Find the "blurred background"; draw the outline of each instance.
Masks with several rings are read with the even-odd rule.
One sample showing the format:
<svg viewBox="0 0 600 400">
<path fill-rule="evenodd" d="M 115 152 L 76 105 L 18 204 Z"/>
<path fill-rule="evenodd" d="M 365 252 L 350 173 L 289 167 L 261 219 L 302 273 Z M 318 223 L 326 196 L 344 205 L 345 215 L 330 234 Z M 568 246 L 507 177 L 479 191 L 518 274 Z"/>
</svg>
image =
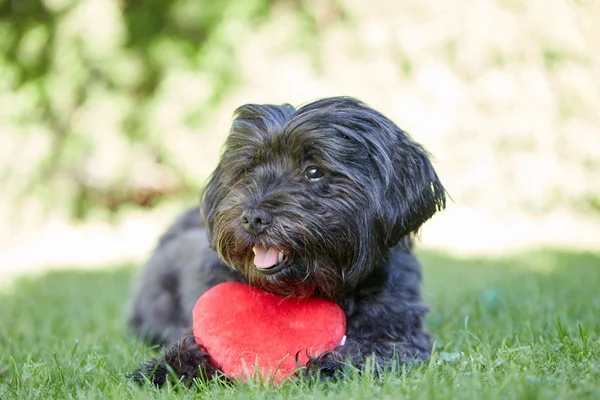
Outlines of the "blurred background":
<svg viewBox="0 0 600 400">
<path fill-rule="evenodd" d="M 235 108 L 244 103 L 290 103 L 297 106 L 320 97 L 343 95 L 358 97 L 394 120 L 434 154 L 435 166 L 452 199 L 446 211 L 430 220 L 422 231 L 422 246 L 444 249 L 458 254 L 506 252 L 531 247 L 600 248 L 600 2 L 596 0 L 218 0 L 0 0 L 0 279 L 51 267 L 92 266 L 144 261 L 160 233 L 182 208 L 197 203 L 198 191 L 216 164 Z"/>
</svg>

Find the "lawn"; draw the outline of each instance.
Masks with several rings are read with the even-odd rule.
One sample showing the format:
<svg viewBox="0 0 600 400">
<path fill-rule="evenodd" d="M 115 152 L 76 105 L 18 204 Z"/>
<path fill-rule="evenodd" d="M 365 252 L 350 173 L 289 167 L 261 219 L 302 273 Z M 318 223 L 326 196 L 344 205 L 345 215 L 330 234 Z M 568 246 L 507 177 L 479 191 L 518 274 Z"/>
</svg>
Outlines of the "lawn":
<svg viewBox="0 0 600 400">
<path fill-rule="evenodd" d="M 376 379 L 370 373 L 360 378 L 355 374 L 335 383 L 312 384 L 292 382 L 273 389 L 260 384 L 226 386 L 218 383 L 199 383 L 190 389 L 169 387 L 159 391 L 149 386 L 139 387 L 125 378 L 125 374 L 136 368 L 138 362 L 159 352 L 136 341 L 125 324 L 124 306 L 135 271 L 131 266 L 115 267 L 101 271 L 71 271 L 53 272 L 37 278 L 25 278 L 0 289 L 0 399 L 65 398 L 308 398 L 363 399 L 384 398 L 472 398 L 481 399 L 504 398 L 600 398 L 600 254 L 545 250 L 497 258 L 456 258 L 437 252 L 423 251 L 420 256 L 425 266 L 425 295 L 432 309 L 427 320 L 428 329 L 436 335 L 438 345 L 430 362 L 407 370 L 389 373 Z"/>
</svg>

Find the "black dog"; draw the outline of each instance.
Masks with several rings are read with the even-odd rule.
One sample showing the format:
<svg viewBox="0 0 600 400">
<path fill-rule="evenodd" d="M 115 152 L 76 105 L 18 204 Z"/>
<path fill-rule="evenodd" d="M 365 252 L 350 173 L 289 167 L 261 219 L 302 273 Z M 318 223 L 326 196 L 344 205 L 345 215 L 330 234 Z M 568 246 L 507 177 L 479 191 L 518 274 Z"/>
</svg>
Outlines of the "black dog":
<svg viewBox="0 0 600 400">
<path fill-rule="evenodd" d="M 289 105 L 246 105 L 238 108 L 221 160 L 203 192 L 201 211 L 191 210 L 184 214 L 162 238 L 153 256 L 143 270 L 134 300 L 131 323 L 140 335 L 155 341 L 172 342 L 182 337 L 162 358 L 153 360 L 138 372 L 159 385 L 163 383 L 170 367 L 180 377 L 211 376 L 217 372 L 205 350 L 197 345 L 189 333 L 192 307 L 200 295 L 212 286 L 225 281 L 241 281 L 283 296 L 321 296 L 339 303 L 347 316 L 347 342 L 310 360 L 305 370 L 308 374 L 334 375 L 347 362 L 360 368 L 368 357 L 383 366 L 394 360 L 405 362 L 428 358 L 432 342 L 421 324 L 427 308 L 420 299 L 420 265 L 411 251 L 411 235 L 437 211 L 445 207 L 445 191 L 429 160 L 427 152 L 387 118 L 359 101 L 349 98 L 330 98 L 317 101 L 297 109 Z"/>
</svg>

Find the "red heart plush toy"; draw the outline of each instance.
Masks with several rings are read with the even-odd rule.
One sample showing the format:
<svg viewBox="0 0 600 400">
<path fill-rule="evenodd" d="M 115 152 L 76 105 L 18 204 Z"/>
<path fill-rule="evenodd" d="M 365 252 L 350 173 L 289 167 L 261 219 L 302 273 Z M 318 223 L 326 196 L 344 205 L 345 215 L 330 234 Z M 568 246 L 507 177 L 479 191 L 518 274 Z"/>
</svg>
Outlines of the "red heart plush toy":
<svg viewBox="0 0 600 400">
<path fill-rule="evenodd" d="M 337 304 L 320 298 L 297 299 L 293 298 L 284 298 L 241 283 L 227 282 L 213 287 L 200 297 L 193 310 L 193 330 L 197 343 L 205 347 L 210 355 L 213 363 L 230 377 L 249 377 L 259 372 L 262 377 L 277 383 L 294 373 L 297 368 L 295 355 L 298 354 L 298 362 L 303 366 L 308 360 L 306 354 L 315 355 L 334 348 L 344 340 L 346 325 L 344 312 Z"/>
</svg>

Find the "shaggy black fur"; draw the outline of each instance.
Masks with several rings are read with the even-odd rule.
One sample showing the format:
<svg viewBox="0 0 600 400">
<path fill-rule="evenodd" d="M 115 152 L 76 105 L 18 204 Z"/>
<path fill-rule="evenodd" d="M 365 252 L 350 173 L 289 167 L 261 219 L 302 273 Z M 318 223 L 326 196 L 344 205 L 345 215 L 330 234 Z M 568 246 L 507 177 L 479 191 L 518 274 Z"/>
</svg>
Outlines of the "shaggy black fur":
<svg viewBox="0 0 600 400">
<path fill-rule="evenodd" d="M 429 160 L 428 153 L 390 120 L 357 100 L 349 98 L 328 98 L 296 109 L 289 105 L 246 105 L 238 108 L 221 160 L 202 194 L 202 210 L 205 220 L 205 228 L 199 211 L 190 210 L 164 235 L 142 274 L 134 301 L 131 322 L 138 334 L 156 341 L 174 342 L 191 326 L 191 310 L 198 297 L 212 286 L 224 281 L 241 281 L 284 296 L 321 296 L 340 303 L 347 317 L 347 343 L 310 360 L 305 371 L 309 374 L 334 375 L 346 361 L 360 368 L 368 357 L 383 365 L 395 359 L 405 362 L 429 357 L 431 342 L 422 325 L 422 318 L 427 309 L 420 299 L 420 265 L 411 251 L 410 235 L 437 211 L 445 207 L 445 192 Z M 206 353 L 186 336 L 160 359 L 153 360 L 138 372 L 160 385 L 164 382 L 168 364 L 179 377 L 212 376 L 218 369 L 211 364 Z M 253 246 L 283 250 L 285 260 L 272 269 L 262 271 L 253 264 Z"/>
</svg>

